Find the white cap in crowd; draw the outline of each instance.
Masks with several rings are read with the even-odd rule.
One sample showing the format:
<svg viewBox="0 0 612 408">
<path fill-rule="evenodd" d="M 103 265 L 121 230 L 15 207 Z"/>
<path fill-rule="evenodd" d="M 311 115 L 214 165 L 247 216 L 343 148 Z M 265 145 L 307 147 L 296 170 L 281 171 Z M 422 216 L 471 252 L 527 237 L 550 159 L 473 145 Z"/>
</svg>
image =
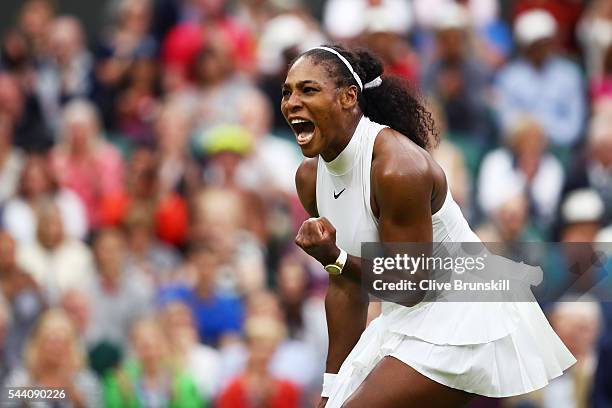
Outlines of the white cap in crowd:
<svg viewBox="0 0 612 408">
<path fill-rule="evenodd" d="M 405 34 L 411 29 L 411 15 L 406 13 L 402 16 L 397 15 L 398 12 L 388 7 L 369 7 L 363 14 L 363 24 L 362 31 L 368 33 L 388 33 Z"/>
<path fill-rule="evenodd" d="M 470 16 L 466 7 L 456 3 L 449 3 L 439 9 L 439 13 L 435 22 L 435 28 L 440 31 L 469 28 L 471 23 Z"/>
<path fill-rule="evenodd" d="M 388 32 L 402 35 L 408 33 L 413 23 L 413 15 L 410 2 L 403 0 L 383 0 L 375 4 L 365 0 L 328 0 L 325 5 L 323 26 L 332 38 L 339 39 L 348 39 L 353 38 L 364 32 Z"/>
<path fill-rule="evenodd" d="M 603 242 L 612 244 L 612 225 L 609 226 L 600 230 L 597 234 L 595 240 L 595 242 Z"/>
<path fill-rule="evenodd" d="M 612 261 L 612 225 L 609 225 L 598 232 L 594 240 L 596 250 L 603 253 L 607 257 L 608 261 Z"/>
<path fill-rule="evenodd" d="M 289 48 L 296 47 L 299 52 L 303 52 L 315 46 L 326 42 L 325 37 L 318 31 L 307 24 L 304 20 L 297 16 L 290 14 L 282 14 L 270 20 L 266 25 L 262 33 L 259 41 L 257 53 L 258 57 L 258 66 L 261 71 L 266 74 L 271 74 L 277 72 L 285 62 L 283 59 L 283 52 Z"/>
<path fill-rule="evenodd" d="M 524 177 L 517 173 L 512 173 L 505 179 L 503 185 L 500 184 L 485 195 L 481 189 L 479 201 L 483 209 L 488 216 L 492 216 L 499 210 L 509 202 L 514 200 L 518 197 L 523 197 L 525 193 L 526 185 Z"/>
<path fill-rule="evenodd" d="M 549 12 L 539 9 L 525 12 L 519 15 L 514 26 L 514 33 L 517 43 L 522 46 L 529 46 L 535 42 L 543 39 L 552 38 L 556 35 L 557 29 L 557 24 L 554 18 Z"/>
<path fill-rule="evenodd" d="M 565 223 L 594 222 L 598 222 L 601 218 L 604 212 L 604 205 L 603 201 L 597 192 L 592 189 L 585 188 L 576 190 L 568 194 L 562 205 L 561 210 L 562 217 Z"/>
</svg>

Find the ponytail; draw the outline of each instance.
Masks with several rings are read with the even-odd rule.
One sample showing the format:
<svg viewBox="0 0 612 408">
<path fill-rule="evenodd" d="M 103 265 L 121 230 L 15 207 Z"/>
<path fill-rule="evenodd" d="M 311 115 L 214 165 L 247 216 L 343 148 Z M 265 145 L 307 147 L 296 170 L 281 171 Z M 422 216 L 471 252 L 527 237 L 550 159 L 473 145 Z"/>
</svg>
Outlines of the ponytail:
<svg viewBox="0 0 612 408">
<path fill-rule="evenodd" d="M 407 80 L 397 76 L 384 76 L 381 85 L 375 88 L 365 89 L 359 98 L 359 105 L 364 115 L 373 121 L 387 126 L 410 138 L 413 142 L 425 149 L 430 149 L 438 144 L 438 133 L 431 113 L 427 110 L 415 91 L 411 87 Z"/>
</svg>

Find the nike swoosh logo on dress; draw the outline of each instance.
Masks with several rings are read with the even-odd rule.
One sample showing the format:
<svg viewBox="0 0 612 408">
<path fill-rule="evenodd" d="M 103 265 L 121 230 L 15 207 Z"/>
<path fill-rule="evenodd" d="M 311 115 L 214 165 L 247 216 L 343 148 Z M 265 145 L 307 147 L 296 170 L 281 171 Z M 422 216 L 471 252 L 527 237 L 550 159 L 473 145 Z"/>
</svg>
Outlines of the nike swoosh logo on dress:
<svg viewBox="0 0 612 408">
<path fill-rule="evenodd" d="M 338 199 L 341 194 L 347 189 L 345 188 L 343 189 L 337 194 L 336 195 L 335 190 L 333 194 L 334 198 L 334 199 Z"/>
</svg>

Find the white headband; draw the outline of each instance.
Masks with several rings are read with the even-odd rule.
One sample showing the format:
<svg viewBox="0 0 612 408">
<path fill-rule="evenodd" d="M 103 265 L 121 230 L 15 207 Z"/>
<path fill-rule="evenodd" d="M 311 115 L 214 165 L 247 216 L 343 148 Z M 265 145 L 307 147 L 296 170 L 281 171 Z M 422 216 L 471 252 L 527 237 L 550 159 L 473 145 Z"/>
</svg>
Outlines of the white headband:
<svg viewBox="0 0 612 408">
<path fill-rule="evenodd" d="M 348 60 L 337 51 L 328 47 L 321 46 L 317 47 L 314 47 L 309 50 L 321 49 L 332 53 L 336 55 L 344 64 L 348 69 L 352 75 L 359 86 L 360 90 L 363 91 L 365 87 L 365 89 L 374 88 L 378 86 L 382 83 L 382 78 L 379 76 L 364 85 L 358 75 L 354 70 Z"/>
</svg>

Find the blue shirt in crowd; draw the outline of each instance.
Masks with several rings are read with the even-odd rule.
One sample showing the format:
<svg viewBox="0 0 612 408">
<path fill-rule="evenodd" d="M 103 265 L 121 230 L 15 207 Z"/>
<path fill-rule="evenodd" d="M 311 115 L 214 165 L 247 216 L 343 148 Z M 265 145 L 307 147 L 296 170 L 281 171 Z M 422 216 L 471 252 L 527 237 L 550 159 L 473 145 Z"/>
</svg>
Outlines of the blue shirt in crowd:
<svg viewBox="0 0 612 408">
<path fill-rule="evenodd" d="M 244 312 L 241 299 L 237 296 L 216 292 L 208 298 L 200 298 L 194 290 L 186 287 L 169 287 L 161 290 L 159 297 L 162 304 L 177 300 L 183 302 L 191 308 L 201 342 L 215 347 L 224 334 L 240 334 L 242 330 Z"/>
<path fill-rule="evenodd" d="M 584 124 L 586 112 L 585 89 L 581 73 L 577 65 L 564 58 L 552 57 L 539 69 L 523 58 L 510 63 L 500 71 L 496 80 L 497 100 L 496 104 L 499 117 L 503 129 L 507 131 L 522 115 L 529 114 L 540 122 L 551 142 L 558 145 L 572 145 L 577 142 Z"/>
</svg>

